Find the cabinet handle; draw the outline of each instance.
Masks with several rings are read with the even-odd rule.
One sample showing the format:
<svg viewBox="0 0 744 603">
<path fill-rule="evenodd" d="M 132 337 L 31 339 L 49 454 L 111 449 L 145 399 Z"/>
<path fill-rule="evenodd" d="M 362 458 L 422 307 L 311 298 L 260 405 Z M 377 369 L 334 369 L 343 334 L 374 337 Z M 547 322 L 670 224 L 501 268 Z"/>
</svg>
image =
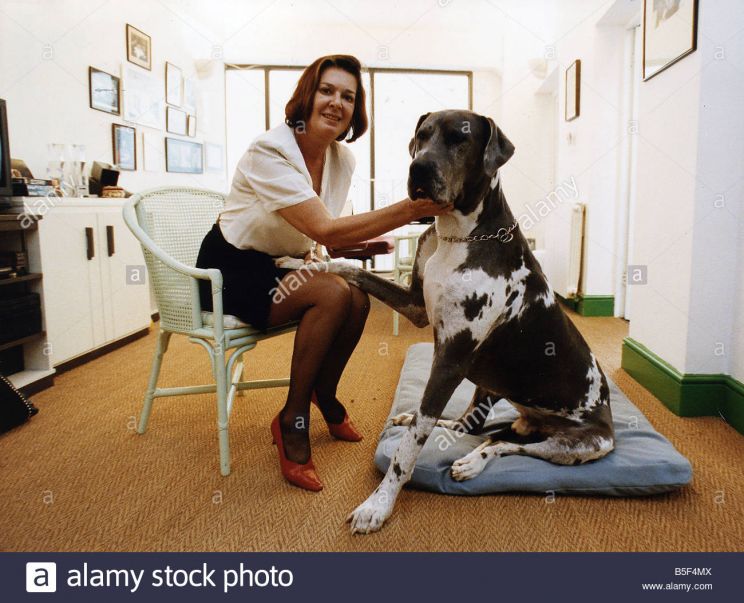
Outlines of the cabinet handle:
<svg viewBox="0 0 744 603">
<path fill-rule="evenodd" d="M 87 259 L 90 260 L 95 257 L 95 251 L 93 231 L 93 227 L 86 227 L 85 230 L 86 241 Z"/>
<path fill-rule="evenodd" d="M 106 225 L 107 238 L 108 256 L 110 257 L 114 255 L 115 253 L 114 227 L 110 225 Z"/>
</svg>

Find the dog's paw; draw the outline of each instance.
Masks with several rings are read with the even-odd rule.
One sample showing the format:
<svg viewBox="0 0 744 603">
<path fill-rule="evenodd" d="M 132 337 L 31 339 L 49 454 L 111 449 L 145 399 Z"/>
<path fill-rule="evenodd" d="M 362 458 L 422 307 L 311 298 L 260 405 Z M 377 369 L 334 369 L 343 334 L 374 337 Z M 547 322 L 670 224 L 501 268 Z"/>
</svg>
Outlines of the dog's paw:
<svg viewBox="0 0 744 603">
<path fill-rule="evenodd" d="M 474 478 L 482 472 L 488 461 L 487 455 L 485 455 L 480 451 L 475 450 L 464 457 L 455 461 L 451 468 L 451 476 L 456 481 L 465 481 Z"/>
<path fill-rule="evenodd" d="M 437 421 L 436 426 L 455 431 L 463 432 L 465 431 L 461 422 L 456 420 L 441 419 Z"/>
<path fill-rule="evenodd" d="M 347 517 L 347 522 L 351 523 L 351 534 L 366 534 L 377 531 L 381 528 L 387 518 L 391 515 L 393 505 L 384 497 L 379 493 L 373 493 L 365 502 L 360 505 Z"/>
<path fill-rule="evenodd" d="M 409 426 L 411 423 L 414 415 L 411 413 L 402 413 L 395 416 L 391 418 L 393 426 Z"/>
<path fill-rule="evenodd" d="M 287 269 L 294 270 L 298 270 L 305 265 L 304 261 L 302 259 L 296 258 L 289 256 L 283 256 L 274 259 L 274 263 L 277 268 Z"/>
</svg>

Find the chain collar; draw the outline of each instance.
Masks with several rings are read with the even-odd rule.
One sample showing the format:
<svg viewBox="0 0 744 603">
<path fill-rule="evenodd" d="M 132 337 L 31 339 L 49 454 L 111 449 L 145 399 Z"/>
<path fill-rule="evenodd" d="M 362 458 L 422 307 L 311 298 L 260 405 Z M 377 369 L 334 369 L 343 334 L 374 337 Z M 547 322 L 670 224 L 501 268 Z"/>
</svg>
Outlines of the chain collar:
<svg viewBox="0 0 744 603">
<path fill-rule="evenodd" d="M 514 238 L 513 231 L 518 227 L 518 223 L 516 220 L 512 225 L 507 228 L 500 228 L 495 234 L 473 235 L 465 237 L 445 236 L 439 235 L 437 232 L 438 239 L 448 242 L 469 242 L 491 240 L 496 239 L 503 243 L 508 243 Z"/>
</svg>

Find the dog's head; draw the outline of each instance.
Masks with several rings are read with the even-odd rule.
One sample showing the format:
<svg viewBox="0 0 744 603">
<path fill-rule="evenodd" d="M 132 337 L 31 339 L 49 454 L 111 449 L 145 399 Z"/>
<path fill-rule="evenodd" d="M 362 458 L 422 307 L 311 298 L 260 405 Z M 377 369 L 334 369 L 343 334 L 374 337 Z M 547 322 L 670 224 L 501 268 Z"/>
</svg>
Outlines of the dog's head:
<svg viewBox="0 0 744 603">
<path fill-rule="evenodd" d="M 424 114 L 419 118 L 414 135 L 409 144 L 409 151 L 413 159 L 409 169 L 408 194 L 411 199 L 428 198 L 442 204 L 453 203 L 456 209 L 467 211 L 473 200 L 468 198 L 469 192 L 483 189 L 484 182 L 490 182 L 497 171 L 514 153 L 514 146 L 491 119 L 469 111 L 449 110 Z"/>
</svg>

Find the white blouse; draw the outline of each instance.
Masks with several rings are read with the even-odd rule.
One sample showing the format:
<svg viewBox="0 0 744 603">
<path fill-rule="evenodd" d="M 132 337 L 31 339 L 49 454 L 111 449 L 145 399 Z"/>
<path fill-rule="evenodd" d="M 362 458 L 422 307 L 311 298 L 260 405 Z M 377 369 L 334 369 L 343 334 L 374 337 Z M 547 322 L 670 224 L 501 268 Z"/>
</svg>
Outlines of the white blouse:
<svg viewBox="0 0 744 603">
<path fill-rule="evenodd" d="M 253 249 L 275 256 L 304 256 L 312 247 L 313 241 L 286 221 L 276 210 L 294 205 L 317 196 L 312 186 L 312 180 L 291 128 L 285 123 L 266 132 L 255 139 L 239 162 L 219 222 L 223 236 L 232 245 L 241 249 Z M 333 217 L 338 217 L 346 204 L 355 162 L 352 151 L 335 141 L 327 148 L 322 176 L 320 198 Z"/>
</svg>

